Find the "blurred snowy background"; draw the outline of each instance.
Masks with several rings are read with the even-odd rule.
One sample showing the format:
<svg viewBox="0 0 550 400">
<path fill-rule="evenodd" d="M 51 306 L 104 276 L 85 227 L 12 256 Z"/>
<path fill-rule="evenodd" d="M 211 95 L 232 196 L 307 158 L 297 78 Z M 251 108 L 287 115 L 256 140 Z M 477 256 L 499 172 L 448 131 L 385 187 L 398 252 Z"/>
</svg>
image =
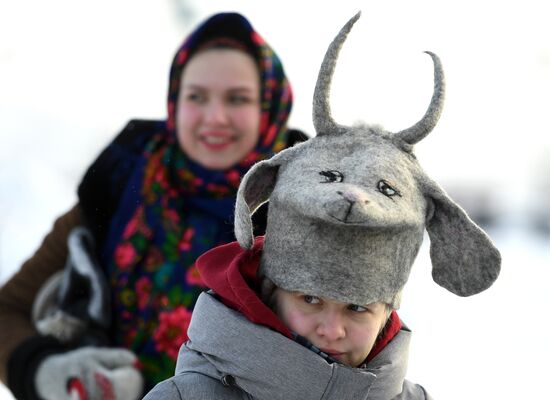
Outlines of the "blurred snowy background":
<svg viewBox="0 0 550 400">
<path fill-rule="evenodd" d="M 213 12 L 235 10 L 246 15 L 282 58 L 296 95 L 290 124 L 313 134 L 310 105 L 317 72 L 326 47 L 343 24 L 359 9 L 363 13 L 343 49 L 333 84 L 332 103 L 335 120 L 346 125 L 361 119 L 396 131 L 414 124 L 424 113 L 432 92 L 432 63 L 422 51 L 430 50 L 441 56 L 447 79 L 447 100 L 439 125 L 415 150 L 425 169 L 488 230 L 504 256 L 501 276 L 490 290 L 468 299 L 457 298 L 431 282 L 427 238 L 404 294 L 401 316 L 414 331 L 408 378 L 424 385 L 436 399 L 529 399 L 546 397 L 550 348 L 547 338 L 550 325 L 543 312 L 550 304 L 547 298 L 550 271 L 550 29 L 544 0 L 382 1 L 369 0 L 337 2 L 184 0 L 98 0 L 91 2 L 68 0 L 0 0 L 0 283 L 5 281 L 37 247 L 55 219 L 76 201 L 75 187 L 87 166 L 130 118 L 164 118 L 168 69 L 173 54 L 183 37 L 200 21 Z M 0 400 L 12 399 L 7 390 L 0 386 Z"/>
</svg>

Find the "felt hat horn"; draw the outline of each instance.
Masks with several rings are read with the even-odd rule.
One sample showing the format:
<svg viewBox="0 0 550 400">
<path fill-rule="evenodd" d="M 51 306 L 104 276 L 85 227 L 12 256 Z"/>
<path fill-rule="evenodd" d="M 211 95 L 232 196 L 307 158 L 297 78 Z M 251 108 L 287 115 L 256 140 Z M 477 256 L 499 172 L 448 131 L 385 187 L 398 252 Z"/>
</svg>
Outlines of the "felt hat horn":
<svg viewBox="0 0 550 400">
<path fill-rule="evenodd" d="M 412 145 L 416 144 L 430 133 L 436 125 L 438 121 L 442 111 L 445 92 L 445 83 L 443 71 L 440 59 L 434 53 L 426 51 L 432 58 L 434 65 L 434 90 L 430 104 L 423 118 L 411 127 L 394 134 L 394 136 L 399 138 L 406 143 Z"/>
<path fill-rule="evenodd" d="M 341 30 L 329 46 L 325 54 L 318 76 L 314 92 L 313 105 L 313 124 L 318 136 L 322 136 L 330 134 L 342 134 L 346 132 L 347 128 L 339 125 L 333 120 L 329 103 L 330 95 L 330 86 L 339 52 L 349 33 L 354 24 L 359 18 L 361 14 L 359 11 L 355 16 L 350 19 Z"/>
<path fill-rule="evenodd" d="M 313 109 L 313 122 L 317 135 L 321 136 L 331 134 L 343 134 L 349 129 L 334 122 L 332 116 L 329 102 L 330 96 L 330 86 L 339 52 L 354 24 L 360 17 L 361 13 L 357 12 L 345 25 L 329 46 L 322 63 L 319 73 L 315 89 Z M 400 139 L 407 144 L 412 145 L 416 144 L 430 133 L 436 125 L 438 121 L 442 111 L 445 92 L 445 84 L 443 71 L 441 63 L 437 55 L 431 52 L 425 52 L 431 56 L 434 64 L 434 90 L 430 104 L 423 118 L 411 127 L 394 134 L 395 139 Z"/>
</svg>

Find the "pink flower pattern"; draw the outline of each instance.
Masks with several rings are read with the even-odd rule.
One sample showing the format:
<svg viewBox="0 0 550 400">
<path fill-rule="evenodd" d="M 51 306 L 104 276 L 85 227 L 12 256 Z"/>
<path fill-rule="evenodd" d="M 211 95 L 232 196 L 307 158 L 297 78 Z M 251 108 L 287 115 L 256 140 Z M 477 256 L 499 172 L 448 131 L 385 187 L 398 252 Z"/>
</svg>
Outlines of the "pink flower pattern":
<svg viewBox="0 0 550 400">
<path fill-rule="evenodd" d="M 157 351 L 166 353 L 172 360 L 176 360 L 178 355 L 179 349 L 184 342 L 188 340 L 187 331 L 191 318 L 191 312 L 181 305 L 171 311 L 167 311 L 159 313 L 159 325 L 154 333 L 154 338 Z"/>
<path fill-rule="evenodd" d="M 137 255 L 134 247 L 129 243 L 123 243 L 117 247 L 114 255 L 116 264 L 122 269 L 128 269 L 132 264 Z"/>
</svg>

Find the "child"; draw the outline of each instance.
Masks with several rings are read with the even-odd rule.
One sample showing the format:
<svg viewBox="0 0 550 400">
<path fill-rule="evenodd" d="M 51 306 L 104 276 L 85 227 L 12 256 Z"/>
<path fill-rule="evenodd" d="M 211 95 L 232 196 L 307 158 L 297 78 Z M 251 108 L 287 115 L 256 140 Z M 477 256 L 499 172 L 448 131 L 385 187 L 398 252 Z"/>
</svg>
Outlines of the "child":
<svg viewBox="0 0 550 400">
<path fill-rule="evenodd" d="M 331 120 L 327 99 L 328 87 L 338 52 L 357 15 L 342 30 L 328 50 L 319 75 L 314 102 L 314 120 L 317 136 L 254 166 L 241 181 L 236 204 L 235 231 L 238 241 L 210 250 L 198 259 L 197 266 L 206 284 L 213 290 L 199 296 L 188 332 L 190 340 L 181 348 L 174 377 L 157 385 L 145 399 L 360 399 L 431 399 L 422 387 L 405 380 L 410 331 L 397 316 L 402 291 L 426 230 L 430 235 L 434 281 L 460 296 L 472 295 L 488 288 L 498 276 L 501 256 L 488 237 L 422 170 L 413 153 L 413 146 L 433 129 L 441 111 L 444 88 L 442 69 L 438 58 L 431 53 L 435 67 L 435 90 L 427 114 L 411 128 L 392 134 L 376 126 L 344 127 Z M 269 198 L 270 204 L 265 238 L 253 236 L 250 214 Z"/>
<path fill-rule="evenodd" d="M 198 267 L 205 281 L 215 291 L 200 294 L 188 333 L 191 340 L 181 348 L 175 377 L 156 386 L 144 399 L 242 399 L 245 392 L 254 399 L 390 399 L 402 393 L 403 398 L 428 398 L 423 388 L 404 380 L 407 361 L 407 351 L 411 333 L 401 322 L 395 311 L 390 311 L 388 305 L 378 302 L 362 306 L 296 291 L 290 291 L 274 286 L 268 277 L 257 279 L 264 240 L 260 236 L 251 250 L 243 251 L 236 242 L 212 250 L 198 259 Z"/>
</svg>

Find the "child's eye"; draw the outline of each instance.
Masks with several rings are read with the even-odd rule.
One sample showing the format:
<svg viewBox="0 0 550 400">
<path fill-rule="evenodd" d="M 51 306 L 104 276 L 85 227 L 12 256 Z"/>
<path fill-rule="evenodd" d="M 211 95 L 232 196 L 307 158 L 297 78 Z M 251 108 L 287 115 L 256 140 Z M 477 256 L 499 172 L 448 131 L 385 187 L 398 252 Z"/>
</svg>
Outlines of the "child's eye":
<svg viewBox="0 0 550 400">
<path fill-rule="evenodd" d="M 303 298 L 304 301 L 309 304 L 316 304 L 320 303 L 320 299 L 317 297 L 310 295 L 304 295 Z"/>
<path fill-rule="evenodd" d="M 350 311 L 357 312 L 365 312 L 369 310 L 365 307 L 354 304 L 351 304 L 347 306 Z"/>
</svg>

